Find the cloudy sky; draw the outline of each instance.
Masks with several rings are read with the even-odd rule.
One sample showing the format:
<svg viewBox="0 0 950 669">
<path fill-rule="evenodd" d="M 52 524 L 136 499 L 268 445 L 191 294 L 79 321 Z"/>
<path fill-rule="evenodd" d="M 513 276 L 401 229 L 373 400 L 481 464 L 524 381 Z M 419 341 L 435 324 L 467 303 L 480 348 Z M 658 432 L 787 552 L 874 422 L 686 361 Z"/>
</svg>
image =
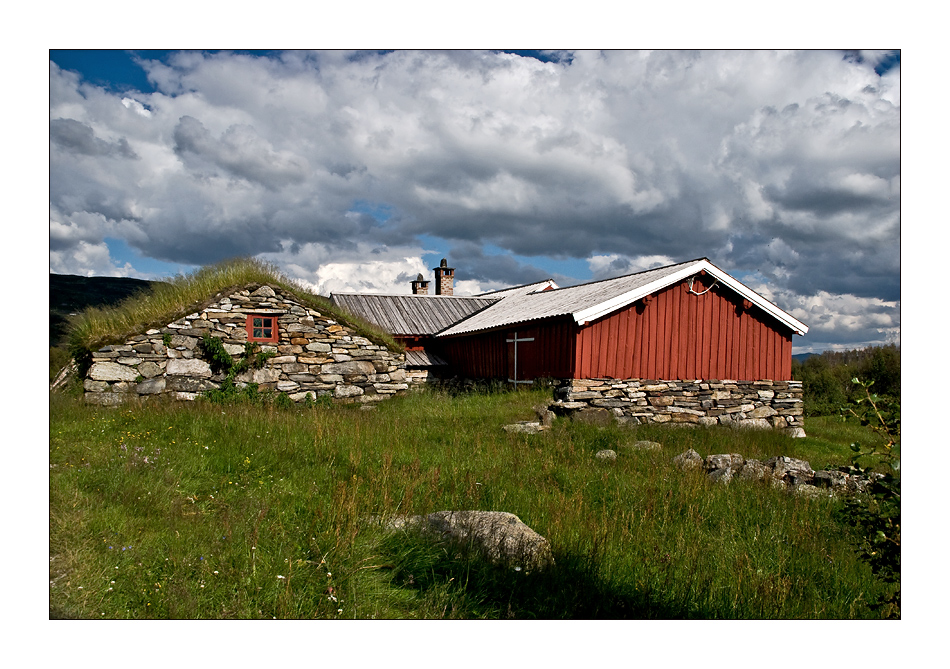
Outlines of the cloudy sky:
<svg viewBox="0 0 950 669">
<path fill-rule="evenodd" d="M 900 341 L 900 64 L 898 53 L 825 51 L 611 51 L 599 52 L 199 52 L 49 51 L 50 273 L 161 278 L 234 256 L 260 256 L 323 295 L 333 291 L 409 292 L 409 281 L 446 258 L 457 271 L 457 294 L 471 294 L 551 277 L 564 286 L 705 256 L 810 326 L 808 336 L 794 338 L 795 353 Z"/>
</svg>

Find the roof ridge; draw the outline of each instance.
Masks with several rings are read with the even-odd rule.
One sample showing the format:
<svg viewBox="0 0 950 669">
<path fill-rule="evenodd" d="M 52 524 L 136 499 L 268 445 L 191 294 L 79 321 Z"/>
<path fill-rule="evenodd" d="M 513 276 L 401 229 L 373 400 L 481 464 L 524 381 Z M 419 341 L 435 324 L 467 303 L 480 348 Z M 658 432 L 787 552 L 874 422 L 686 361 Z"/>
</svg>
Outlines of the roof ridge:
<svg viewBox="0 0 950 669">
<path fill-rule="evenodd" d="M 447 295 L 425 294 L 385 294 L 371 293 L 349 292 L 331 292 L 330 295 L 368 297 L 383 297 L 428 298 L 451 299 L 487 299 L 481 295 Z"/>
<path fill-rule="evenodd" d="M 537 281 L 501 289 L 478 294 L 479 297 L 491 295 L 495 293 L 505 292 L 542 284 L 550 282 L 556 285 L 558 284 L 551 277 Z"/>
<path fill-rule="evenodd" d="M 556 288 L 549 292 L 562 291 L 579 288 L 612 281 L 616 281 L 649 272 L 654 272 L 660 270 L 670 269 L 675 267 L 687 265 L 705 260 L 709 263 L 708 258 L 702 257 L 691 260 L 652 268 L 614 277 L 607 278 L 576 284 L 572 286 L 565 286 Z"/>
</svg>

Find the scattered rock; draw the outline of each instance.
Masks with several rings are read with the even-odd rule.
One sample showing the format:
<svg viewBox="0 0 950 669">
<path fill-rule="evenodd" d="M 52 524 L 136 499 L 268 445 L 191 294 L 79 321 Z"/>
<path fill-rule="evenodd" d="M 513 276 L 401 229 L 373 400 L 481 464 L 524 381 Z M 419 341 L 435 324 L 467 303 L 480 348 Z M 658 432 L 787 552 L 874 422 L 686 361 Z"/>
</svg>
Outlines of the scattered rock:
<svg viewBox="0 0 950 669">
<path fill-rule="evenodd" d="M 633 443 L 629 443 L 621 445 L 621 449 L 626 450 L 662 450 L 662 444 L 654 441 L 645 441 L 641 440 Z"/>
<path fill-rule="evenodd" d="M 604 449 L 595 453 L 595 458 L 602 461 L 614 461 L 617 459 L 617 455 L 616 451 L 609 449 Z"/>
<path fill-rule="evenodd" d="M 513 424 L 505 425 L 502 429 L 509 433 L 516 433 L 535 434 L 550 429 L 538 422 L 527 421 L 523 421 Z"/>
<path fill-rule="evenodd" d="M 705 466 L 702 458 L 697 452 L 692 449 L 690 449 L 685 452 L 673 458 L 673 461 L 676 466 L 682 470 L 702 469 Z"/>
<path fill-rule="evenodd" d="M 723 454 L 711 455 L 704 459 L 691 449 L 673 458 L 674 465 L 683 470 L 701 468 L 705 470 L 710 481 L 722 483 L 727 483 L 736 478 L 761 481 L 805 495 L 814 496 L 834 495 L 839 492 L 854 493 L 866 490 L 869 480 L 845 470 L 827 470 L 816 472 L 812 470 L 808 462 L 786 456 L 776 456 L 764 462 L 752 459 L 746 461 L 740 454 Z"/>
<path fill-rule="evenodd" d="M 535 411 L 538 417 L 540 424 L 544 427 L 552 427 L 555 416 L 554 412 L 545 406 L 535 407 Z"/>
</svg>

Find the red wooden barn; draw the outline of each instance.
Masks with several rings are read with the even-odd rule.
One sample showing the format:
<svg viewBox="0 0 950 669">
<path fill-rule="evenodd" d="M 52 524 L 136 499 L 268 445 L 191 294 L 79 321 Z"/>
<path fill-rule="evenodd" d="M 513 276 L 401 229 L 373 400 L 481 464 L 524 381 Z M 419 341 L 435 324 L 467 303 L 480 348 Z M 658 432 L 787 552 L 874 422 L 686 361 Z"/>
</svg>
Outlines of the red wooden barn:
<svg viewBox="0 0 950 669">
<path fill-rule="evenodd" d="M 805 335 L 808 327 L 711 263 L 704 258 L 621 277 L 564 288 L 547 281 L 470 298 L 452 296 L 453 269 L 444 262 L 436 271 L 436 295 L 418 294 L 427 287 L 421 276 L 413 284 L 414 296 L 333 295 L 333 301 L 391 332 L 409 345 L 408 363 L 424 367 L 438 365 L 446 373 L 467 378 L 501 378 L 521 384 L 543 377 L 570 379 L 596 378 L 779 380 L 791 380 L 792 335 Z"/>
</svg>

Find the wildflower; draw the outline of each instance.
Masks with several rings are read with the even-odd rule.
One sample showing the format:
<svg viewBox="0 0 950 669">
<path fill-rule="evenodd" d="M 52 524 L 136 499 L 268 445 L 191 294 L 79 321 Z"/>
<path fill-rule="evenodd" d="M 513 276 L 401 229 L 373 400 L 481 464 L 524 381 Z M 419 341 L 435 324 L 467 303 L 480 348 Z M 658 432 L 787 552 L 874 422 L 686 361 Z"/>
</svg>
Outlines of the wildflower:
<svg viewBox="0 0 950 669">
<path fill-rule="evenodd" d="M 219 573 L 216 569 L 213 573 L 216 575 Z"/>
<path fill-rule="evenodd" d="M 286 578 L 282 575 L 278 575 L 277 578 L 280 579 L 284 579 Z"/>
</svg>

